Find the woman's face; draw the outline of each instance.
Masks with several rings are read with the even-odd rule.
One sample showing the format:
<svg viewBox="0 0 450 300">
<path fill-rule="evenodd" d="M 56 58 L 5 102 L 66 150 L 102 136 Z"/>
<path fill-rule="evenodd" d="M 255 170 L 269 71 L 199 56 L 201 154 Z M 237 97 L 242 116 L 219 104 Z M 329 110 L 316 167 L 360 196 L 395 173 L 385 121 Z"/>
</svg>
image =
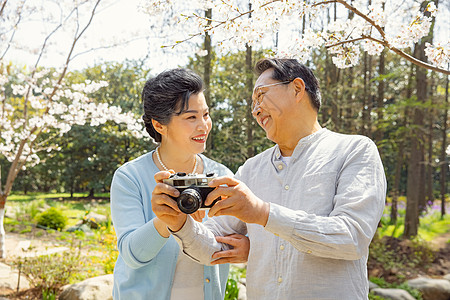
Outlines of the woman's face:
<svg viewBox="0 0 450 300">
<path fill-rule="evenodd" d="M 188 101 L 188 107 L 181 114 L 173 116 L 168 124 L 164 125 L 166 133 L 163 137 L 162 142 L 167 144 L 168 146 L 185 151 L 189 153 L 200 153 L 204 151 L 206 147 L 206 141 L 209 133 L 212 127 L 212 122 L 209 114 L 209 110 L 203 93 L 201 91 L 200 93 L 191 95 Z"/>
</svg>

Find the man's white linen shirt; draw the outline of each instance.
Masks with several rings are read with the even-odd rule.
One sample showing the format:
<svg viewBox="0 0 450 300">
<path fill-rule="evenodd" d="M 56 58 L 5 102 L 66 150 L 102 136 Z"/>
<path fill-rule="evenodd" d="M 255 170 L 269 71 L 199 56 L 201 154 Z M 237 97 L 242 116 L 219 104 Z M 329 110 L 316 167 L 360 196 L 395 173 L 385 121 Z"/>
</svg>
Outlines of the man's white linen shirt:
<svg viewBox="0 0 450 300">
<path fill-rule="evenodd" d="M 324 128 L 300 140 L 287 166 L 281 160 L 281 153 L 277 145 L 248 160 L 236 173 L 236 178 L 244 182 L 258 198 L 270 203 L 270 212 L 266 227 L 255 224 L 246 224 L 234 217 L 224 216 L 213 218 L 203 224 L 188 219 L 183 228 L 174 234 L 186 254 L 203 263 L 209 263 L 213 253 L 227 247 L 216 242 L 214 236 L 235 233 L 248 234 L 250 241 L 250 250 L 247 268 L 247 299 L 367 299 L 368 289 L 367 268 L 368 248 L 384 209 L 386 190 L 386 181 L 383 168 L 376 145 L 368 137 L 338 134 Z"/>
</svg>

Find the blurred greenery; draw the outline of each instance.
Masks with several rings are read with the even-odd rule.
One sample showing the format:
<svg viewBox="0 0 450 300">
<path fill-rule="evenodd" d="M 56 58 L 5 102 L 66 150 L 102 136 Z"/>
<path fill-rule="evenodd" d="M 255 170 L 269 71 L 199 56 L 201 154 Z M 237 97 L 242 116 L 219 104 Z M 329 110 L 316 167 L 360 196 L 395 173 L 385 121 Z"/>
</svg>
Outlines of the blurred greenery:
<svg viewBox="0 0 450 300">
<path fill-rule="evenodd" d="M 26 198 L 16 192 L 14 201 L 10 201 L 8 208 L 16 213 L 16 218 L 5 217 L 5 224 L 6 232 L 32 233 L 35 237 L 52 235 L 62 244 L 83 248 L 83 254 L 79 261 L 79 267 L 73 268 L 68 280 L 73 283 L 95 276 L 112 273 L 118 253 L 116 246 L 116 236 L 111 222 L 109 208 L 109 201 L 103 199 L 82 201 L 71 198 L 69 194 L 35 193 L 26 197 Z M 450 232 L 450 216 L 440 218 L 439 211 L 431 209 L 423 215 L 418 237 L 406 243 L 412 252 L 401 253 L 398 249 L 390 248 L 393 244 L 384 238 L 396 238 L 391 236 L 393 225 L 389 223 L 388 212 L 388 205 L 370 249 L 369 267 L 375 263 L 381 265 L 387 270 L 397 269 L 396 280 L 392 281 L 392 277 L 371 277 L 370 280 L 382 287 L 399 288 L 407 290 L 416 299 L 422 299 L 418 291 L 410 288 L 402 282 L 406 277 L 404 272 L 426 267 L 432 261 L 433 257 L 429 244 L 434 238 L 444 233 Z M 36 217 L 41 210 L 57 207 L 69 221 L 66 229 L 85 220 L 88 213 L 95 212 L 107 216 L 108 221 L 97 229 L 92 229 L 92 235 L 82 231 L 69 232 L 65 231 L 44 231 L 36 227 Z M 239 281 L 247 276 L 245 266 L 231 265 L 225 300 L 237 299 L 239 292 Z M 398 224 L 404 224 L 404 211 L 400 209 Z M 370 293 L 369 300 L 383 299 Z M 30 264 L 28 271 L 31 275 L 35 270 Z M 31 264 L 42 264 L 39 262 L 27 261 Z M 59 264 L 69 264 L 71 260 L 62 262 Z M 67 265 L 61 269 L 71 267 Z M 52 288 L 46 287 L 49 292 Z M 78 196 L 84 197 L 85 193 Z M 401 203 L 406 200 L 402 198 Z"/>
</svg>

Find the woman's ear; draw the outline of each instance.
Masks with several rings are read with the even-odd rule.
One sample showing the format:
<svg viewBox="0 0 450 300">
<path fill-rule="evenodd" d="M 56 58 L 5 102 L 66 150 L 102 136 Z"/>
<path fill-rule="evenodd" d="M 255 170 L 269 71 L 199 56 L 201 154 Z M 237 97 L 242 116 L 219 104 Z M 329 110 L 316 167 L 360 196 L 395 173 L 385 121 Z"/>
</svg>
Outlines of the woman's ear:
<svg viewBox="0 0 450 300">
<path fill-rule="evenodd" d="M 166 131 L 166 129 L 167 127 L 154 119 L 151 120 L 151 121 L 154 128 L 156 132 L 157 132 L 162 135 L 165 135 Z"/>
<path fill-rule="evenodd" d="M 305 94 L 305 85 L 304 80 L 298 77 L 293 80 L 293 82 L 297 101 L 299 101 L 304 98 L 303 97 Z"/>
</svg>

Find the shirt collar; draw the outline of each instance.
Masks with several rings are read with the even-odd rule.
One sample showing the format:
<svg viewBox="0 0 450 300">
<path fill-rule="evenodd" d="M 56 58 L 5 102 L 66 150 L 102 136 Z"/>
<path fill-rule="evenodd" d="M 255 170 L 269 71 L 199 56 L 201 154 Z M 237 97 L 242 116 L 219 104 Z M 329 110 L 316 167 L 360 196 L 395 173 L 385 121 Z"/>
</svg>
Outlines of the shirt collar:
<svg viewBox="0 0 450 300">
<path fill-rule="evenodd" d="M 306 146 L 318 140 L 324 133 L 328 131 L 326 128 L 321 128 L 320 130 L 301 139 L 299 141 L 296 146 L 292 155 L 292 159 L 296 159 L 300 154 L 302 149 Z M 272 162 L 275 167 L 280 163 L 281 163 L 281 152 L 278 144 L 274 147 L 274 151 L 272 157 Z"/>
</svg>

